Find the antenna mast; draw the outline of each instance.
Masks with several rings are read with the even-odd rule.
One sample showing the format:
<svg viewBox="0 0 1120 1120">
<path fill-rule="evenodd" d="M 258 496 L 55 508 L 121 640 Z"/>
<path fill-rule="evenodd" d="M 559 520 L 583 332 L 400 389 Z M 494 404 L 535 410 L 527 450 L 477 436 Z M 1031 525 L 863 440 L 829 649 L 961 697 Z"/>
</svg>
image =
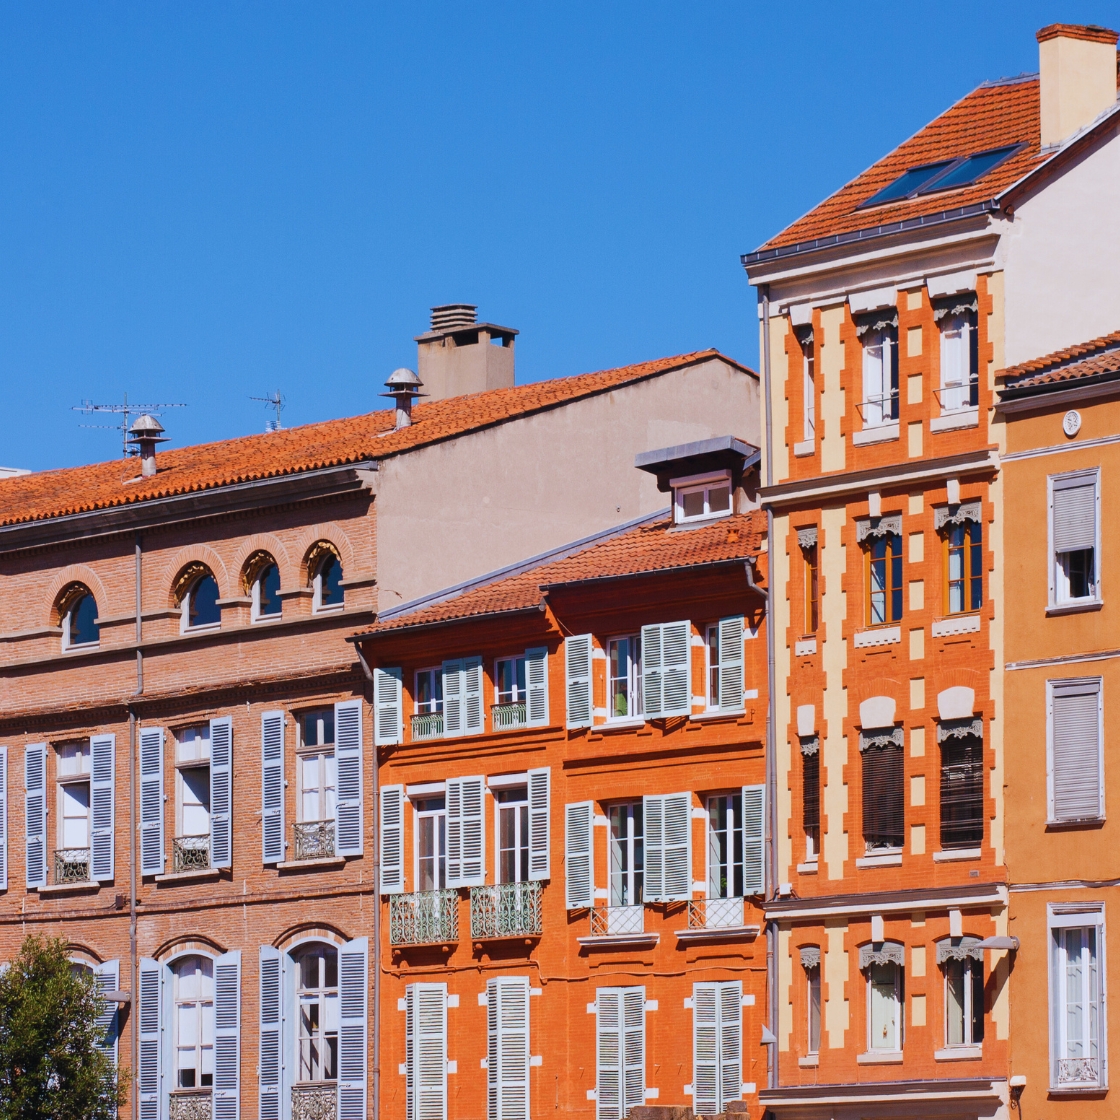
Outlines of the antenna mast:
<svg viewBox="0 0 1120 1120">
<path fill-rule="evenodd" d="M 137 453 L 135 449 L 130 449 L 127 444 L 132 415 L 140 416 L 144 414 L 161 415 L 161 410 L 177 407 L 186 407 L 185 403 L 129 404 L 126 392 L 121 404 L 96 404 L 91 400 L 84 398 L 79 406 L 72 406 L 72 410 L 86 414 L 105 413 L 121 415 L 121 420 L 119 424 L 102 425 L 98 424 L 83 424 L 79 427 L 94 429 L 119 430 L 122 434 L 122 453 L 126 457 Z"/>
<path fill-rule="evenodd" d="M 275 410 L 276 415 L 275 420 L 270 419 L 266 421 L 266 432 L 282 430 L 281 413 L 285 405 L 285 399 L 278 389 L 274 393 L 261 397 L 250 397 L 249 399 L 263 403 Z"/>
</svg>

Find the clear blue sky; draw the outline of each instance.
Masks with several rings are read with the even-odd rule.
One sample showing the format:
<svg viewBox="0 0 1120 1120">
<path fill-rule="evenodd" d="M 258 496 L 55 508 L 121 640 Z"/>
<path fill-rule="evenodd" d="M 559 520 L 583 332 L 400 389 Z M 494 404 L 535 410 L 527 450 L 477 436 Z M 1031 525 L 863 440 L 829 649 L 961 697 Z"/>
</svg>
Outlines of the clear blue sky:
<svg viewBox="0 0 1120 1120">
<path fill-rule="evenodd" d="M 278 388 L 287 396 L 286 425 L 370 411 L 391 369 L 415 363 L 415 344 L 432 303 L 472 301 L 489 320 L 518 328 L 518 380 L 566 375 L 711 346 L 752 364 L 756 361 L 755 300 L 737 260 L 985 79 L 1037 69 L 1036 28 L 1055 21 L 1116 24 L 1116 4 L 1094 1 L 910 4 L 692 4 L 2 3 L 0 18 L 0 464 L 40 469 L 110 458 L 120 447 L 113 432 L 82 429 L 70 406 L 86 398 L 188 402 L 164 418 L 176 445 L 260 431 L 267 412 L 248 398 Z"/>
</svg>

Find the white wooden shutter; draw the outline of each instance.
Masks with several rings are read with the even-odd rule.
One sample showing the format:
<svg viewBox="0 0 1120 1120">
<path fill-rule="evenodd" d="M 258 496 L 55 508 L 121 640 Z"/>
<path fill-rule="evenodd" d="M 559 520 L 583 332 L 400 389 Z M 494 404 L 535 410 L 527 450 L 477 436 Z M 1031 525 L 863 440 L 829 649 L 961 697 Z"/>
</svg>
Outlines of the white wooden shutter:
<svg viewBox="0 0 1120 1120">
<path fill-rule="evenodd" d="M 241 964 L 240 951 L 235 950 L 219 956 L 214 962 L 214 1029 L 212 1114 L 213 1120 L 238 1120 L 240 1113 L 240 988 Z"/>
<path fill-rule="evenodd" d="M 339 1039 L 337 1120 L 365 1120 L 366 1114 L 368 939 L 363 937 L 345 943 L 339 950 Z"/>
<path fill-rule="evenodd" d="M 645 991 L 644 987 L 627 987 L 622 989 L 622 1000 L 623 1108 L 624 1117 L 632 1108 L 645 1105 Z"/>
<path fill-rule="evenodd" d="M 375 668 L 374 673 L 375 707 L 375 745 L 392 745 L 401 741 L 403 723 L 402 668 Z"/>
<path fill-rule="evenodd" d="M 642 631 L 643 698 L 645 715 L 653 717 L 688 715 L 691 711 L 691 676 L 690 647 L 691 628 L 688 620 L 658 625 L 643 626 Z"/>
<path fill-rule="evenodd" d="M 462 734 L 464 727 L 463 705 L 464 676 L 463 669 L 464 663 L 462 658 L 443 662 L 443 699 L 444 733 L 447 737 Z"/>
<path fill-rule="evenodd" d="M 343 856 L 359 856 L 364 849 L 363 774 L 363 755 L 362 700 L 357 699 L 335 703 L 334 708 L 336 772 L 336 854 Z"/>
<path fill-rule="evenodd" d="M 737 710 L 743 708 L 744 680 L 744 620 L 742 615 L 720 619 L 718 627 L 719 665 L 719 688 L 718 705 L 723 710 Z"/>
<path fill-rule="evenodd" d="M 488 1058 L 487 1062 L 488 1120 L 529 1120 L 529 981 L 527 977 L 505 976 L 487 981 Z"/>
<path fill-rule="evenodd" d="M 622 1008 L 622 988 L 599 988 L 596 993 L 596 1120 L 623 1120 L 625 1113 L 622 1104 L 623 1097 Z"/>
<path fill-rule="evenodd" d="M 1066 477 L 1052 478 L 1052 528 L 1054 553 L 1062 553 L 1095 548 L 1097 533 L 1096 529 L 1097 509 L 1097 473 L 1095 471 Z"/>
<path fill-rule="evenodd" d="M 1050 682 L 1052 763 L 1051 786 L 1051 819 L 1058 821 L 1099 819 L 1103 814 L 1102 761 L 1100 725 L 1101 719 L 1101 679 L 1094 678 Z"/>
<path fill-rule="evenodd" d="M 484 730 L 483 680 L 482 659 L 479 655 L 463 659 L 463 708 L 464 714 L 463 729 L 464 733 L 476 733 Z"/>
<path fill-rule="evenodd" d="M 720 1111 L 724 1111 L 728 1102 L 742 1100 L 742 982 L 722 982 L 719 986 L 720 1027 Z"/>
<path fill-rule="evenodd" d="M 743 830 L 744 894 L 748 896 L 765 894 L 766 885 L 765 848 L 765 785 L 743 786 L 742 793 Z"/>
<path fill-rule="evenodd" d="M 284 861 L 285 841 L 285 823 L 284 819 L 285 797 L 285 741 L 285 715 L 283 711 L 271 711 L 262 713 L 262 862 L 267 865 Z"/>
<path fill-rule="evenodd" d="M 525 650 L 527 706 L 527 724 L 531 726 L 546 726 L 549 722 L 548 695 L 548 675 L 547 648 L 534 648 Z"/>
<path fill-rule="evenodd" d="M 211 761 L 210 766 L 210 865 L 214 868 L 230 868 L 232 860 L 231 810 L 232 802 L 232 720 L 229 716 L 210 720 Z"/>
<path fill-rule="evenodd" d="M 696 1115 L 712 1116 L 722 1112 L 720 1101 L 719 989 L 721 985 L 714 983 L 693 983 L 693 1110 Z"/>
<path fill-rule="evenodd" d="M 570 910 L 593 907 L 594 903 L 593 860 L 593 831 L 594 803 L 589 801 L 565 805 L 565 878 L 566 908 Z"/>
<path fill-rule="evenodd" d="M 283 1080 L 282 983 L 281 951 L 269 945 L 261 945 L 259 953 L 260 1003 L 258 1086 L 259 1120 L 281 1120 L 281 1096 Z"/>
<path fill-rule="evenodd" d="M 404 787 L 400 785 L 381 786 L 380 798 L 379 842 L 380 846 L 380 891 L 382 895 L 401 893 L 405 888 L 404 835 Z"/>
<path fill-rule="evenodd" d="M 26 885 L 30 888 L 46 886 L 46 743 L 27 745 L 25 752 L 25 803 L 26 825 Z"/>
<path fill-rule="evenodd" d="M 139 1033 L 139 1120 L 161 1120 L 162 1064 L 162 1034 L 161 1027 L 163 992 L 163 965 L 148 958 L 139 961 L 137 1006 Z"/>
<path fill-rule="evenodd" d="M 592 727 L 592 634 L 570 636 L 565 639 L 566 723 L 568 728 Z"/>
<path fill-rule="evenodd" d="M 447 987 L 445 983 L 417 983 L 406 986 L 406 1120 L 447 1120 Z"/>
<path fill-rule="evenodd" d="M 115 734 L 103 734 L 90 737 L 91 767 L 91 880 L 99 882 L 108 882 L 114 878 L 114 840 Z"/>
<path fill-rule="evenodd" d="M 119 1008 L 116 1001 L 104 1000 L 97 1021 L 100 1033 L 98 1045 L 116 1067 L 118 1059 L 119 1025 Z M 120 961 L 115 959 L 95 965 L 93 971 L 99 991 L 103 992 L 120 991 Z"/>
<path fill-rule="evenodd" d="M 643 894 L 646 901 L 674 901 L 692 899 L 691 822 L 691 793 L 679 793 L 666 795 L 643 797 L 643 804 L 645 865 Z"/>
<path fill-rule="evenodd" d="M 642 693 L 643 712 L 647 716 L 660 716 L 663 707 L 662 668 L 662 634 L 660 625 L 648 625 L 641 628 Z"/>
<path fill-rule="evenodd" d="M 447 872 L 447 887 L 463 887 L 483 885 L 485 881 L 484 777 L 478 776 L 449 779 L 446 786 Z"/>
<path fill-rule="evenodd" d="M 165 863 L 164 830 L 164 730 L 160 727 L 148 727 L 140 729 L 140 831 L 141 871 L 143 875 L 163 874 Z"/>
<path fill-rule="evenodd" d="M 550 767 L 529 769 L 527 773 L 528 785 L 529 863 L 529 880 L 548 880 L 550 876 Z"/>
<path fill-rule="evenodd" d="M 8 751 L 7 746 L 0 746 L 0 891 L 7 890 L 8 886 L 8 775 L 7 771 Z"/>
</svg>

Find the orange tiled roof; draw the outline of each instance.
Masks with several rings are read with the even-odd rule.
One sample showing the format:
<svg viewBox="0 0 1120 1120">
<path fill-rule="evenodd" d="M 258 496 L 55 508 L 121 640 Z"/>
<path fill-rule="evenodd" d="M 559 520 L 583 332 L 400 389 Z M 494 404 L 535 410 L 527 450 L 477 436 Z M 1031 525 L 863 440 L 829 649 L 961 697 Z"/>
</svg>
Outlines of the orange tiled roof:
<svg viewBox="0 0 1120 1120">
<path fill-rule="evenodd" d="M 159 451 L 157 476 L 149 479 L 137 479 L 139 464 L 134 458 L 0 479 L 0 526 L 110 508 L 234 484 L 393 456 L 676 369 L 717 358 L 756 376 L 746 367 L 710 349 L 598 372 L 532 383 L 415 405 L 412 427 L 394 431 L 394 411 L 388 410 L 207 444 Z"/>
<path fill-rule="evenodd" d="M 568 556 L 470 590 L 437 603 L 375 624 L 363 637 L 408 628 L 536 607 L 540 602 L 545 586 L 641 574 L 744 559 L 757 554 L 767 521 L 762 511 L 754 511 L 687 528 L 673 529 L 671 518 L 666 517 L 589 544 L 585 549 Z"/>
<path fill-rule="evenodd" d="M 1120 330 L 1084 343 L 1075 345 L 1036 359 L 999 371 L 996 376 L 1005 382 L 1004 391 L 1028 389 L 1106 375 L 1120 372 Z"/>
</svg>

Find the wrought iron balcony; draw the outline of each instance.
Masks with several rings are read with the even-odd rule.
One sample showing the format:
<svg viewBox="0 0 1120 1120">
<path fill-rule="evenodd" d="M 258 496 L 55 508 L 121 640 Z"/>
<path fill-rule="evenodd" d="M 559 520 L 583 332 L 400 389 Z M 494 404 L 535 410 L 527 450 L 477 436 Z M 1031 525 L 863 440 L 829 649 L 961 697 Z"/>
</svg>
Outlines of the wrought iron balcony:
<svg viewBox="0 0 1120 1120">
<path fill-rule="evenodd" d="M 174 838 L 172 844 L 172 867 L 174 873 L 208 869 L 210 865 L 210 836 L 187 836 Z"/>
<path fill-rule="evenodd" d="M 326 1082 L 292 1086 L 292 1097 L 291 1120 L 336 1120 L 338 1092 L 335 1083 Z"/>
<path fill-rule="evenodd" d="M 169 1120 L 212 1120 L 212 1089 L 208 1087 L 199 1089 L 171 1091 L 169 1102 Z"/>
<path fill-rule="evenodd" d="M 303 822 L 294 824 L 295 851 L 295 860 L 329 859 L 336 855 L 335 840 L 335 823 L 332 819 L 327 821 Z"/>
<path fill-rule="evenodd" d="M 90 882 L 90 848 L 73 848 L 71 849 L 56 849 L 54 855 L 54 885 L 85 883 Z"/>
<path fill-rule="evenodd" d="M 425 714 L 413 715 L 411 725 L 412 737 L 413 741 L 440 738 L 444 735 L 444 717 L 442 712 L 434 712 Z"/>
<path fill-rule="evenodd" d="M 741 897 L 711 898 L 688 901 L 688 926 L 689 930 L 704 929 L 736 928 L 743 926 L 744 910 L 744 901 Z"/>
<path fill-rule="evenodd" d="M 1088 1057 L 1058 1059 L 1057 1063 L 1058 1083 L 1062 1085 L 1098 1085 L 1100 1080 L 1100 1068 L 1097 1059 Z"/>
<path fill-rule="evenodd" d="M 390 895 L 390 945 L 444 944 L 458 941 L 458 892 L 452 889 Z"/>
<path fill-rule="evenodd" d="M 596 937 L 640 935 L 644 933 L 644 906 L 640 905 L 597 907 L 591 910 L 591 936 Z"/>
<path fill-rule="evenodd" d="M 496 704 L 491 706 L 492 729 L 496 731 L 526 726 L 527 721 L 527 707 L 525 702 L 514 702 L 516 703 Z"/>
<path fill-rule="evenodd" d="M 471 939 L 492 939 L 540 935 L 542 931 L 541 886 L 538 881 L 496 884 L 471 888 Z"/>
</svg>

